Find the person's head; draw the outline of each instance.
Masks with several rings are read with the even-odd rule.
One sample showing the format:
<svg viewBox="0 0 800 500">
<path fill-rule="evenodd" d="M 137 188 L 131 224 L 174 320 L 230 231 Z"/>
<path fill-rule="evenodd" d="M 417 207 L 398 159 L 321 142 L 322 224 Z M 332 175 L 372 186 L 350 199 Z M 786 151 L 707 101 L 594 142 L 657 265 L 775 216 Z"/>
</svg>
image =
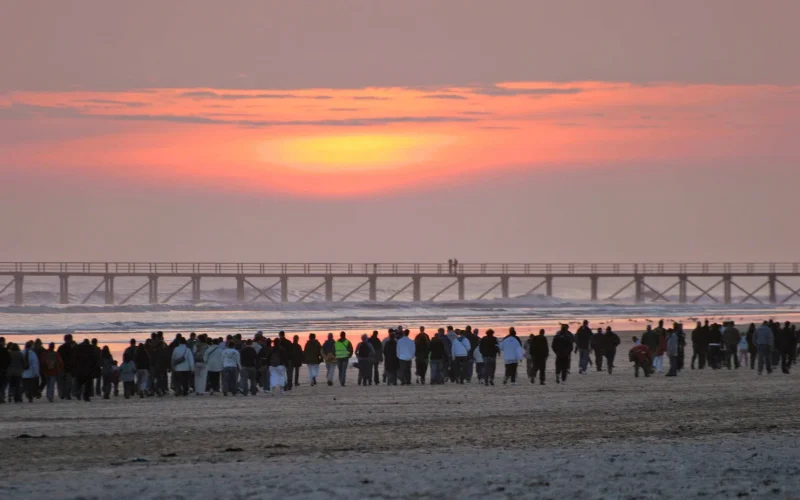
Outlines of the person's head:
<svg viewBox="0 0 800 500">
<path fill-rule="evenodd" d="M 6 345 L 6 341 L 5 337 L 0 337 L 0 348 L 4 348 Z"/>
<path fill-rule="evenodd" d="M 648 330 L 648 332 L 652 330 L 652 326 L 651 325 L 647 325 L 646 330 L 647 332 Z"/>
<path fill-rule="evenodd" d="M 329 333 L 327 338 L 329 339 L 327 340 L 334 340 L 334 335 L 333 333 Z"/>
<path fill-rule="evenodd" d="M 474 328 L 476 329 L 473 329 L 472 333 L 476 336 L 478 336 L 480 332 L 478 328 Z"/>
<path fill-rule="evenodd" d="M 12 342 L 13 343 L 9 343 L 8 347 L 9 351 L 15 352 L 19 352 L 20 350 L 19 346 L 17 344 Z"/>
<path fill-rule="evenodd" d="M 696 327 L 699 328 L 703 327 L 702 326 L 702 323 L 699 321 L 697 321 Z"/>
<path fill-rule="evenodd" d="M 545 335 L 545 331 L 544 329 L 540 329 L 539 331 L 539 335 L 540 337 Z"/>
<path fill-rule="evenodd" d="M 582 324 L 583 324 L 584 327 L 588 327 L 589 323 L 589 321 L 588 320 L 584 320 Z"/>
<path fill-rule="evenodd" d="M 189 338 L 193 340 L 196 339 L 196 334 L 195 332 L 191 332 Z"/>
<path fill-rule="evenodd" d="M 93 338 L 91 339 L 91 343 L 93 346 L 97 346 L 98 342 L 97 338 Z"/>
<path fill-rule="evenodd" d="M 638 337 L 634 336 L 632 338 L 632 342 L 636 343 L 638 341 Z"/>
<path fill-rule="evenodd" d="M 252 339 L 248 339 L 246 342 L 246 345 L 251 347 L 253 345 L 253 341 Z"/>
<path fill-rule="evenodd" d="M 609 325 L 608 327 L 607 325 L 606 332 L 608 334 L 612 333 L 612 329 Z"/>
<path fill-rule="evenodd" d="M 457 337 L 461 338 L 463 335 L 463 331 L 459 329 L 460 330 L 456 330 L 456 333 Z"/>
<path fill-rule="evenodd" d="M 367 342 L 369 338 L 367 334 L 362 334 L 362 338 L 361 336 L 362 341 Z"/>
<path fill-rule="evenodd" d="M 420 326 L 419 329 L 420 334 L 425 333 L 425 328 L 424 326 Z"/>
<path fill-rule="evenodd" d="M 494 330 L 492 329 L 488 329 L 486 332 L 486 336 L 489 337 L 493 337 L 494 335 Z"/>
<path fill-rule="evenodd" d="M 184 345 L 188 344 L 187 343 L 187 339 L 183 337 L 180 337 L 178 340 L 179 344 Z"/>
<path fill-rule="evenodd" d="M 346 339 L 346 332 L 342 331 L 340 333 L 340 340 L 342 340 Z"/>
<path fill-rule="evenodd" d="M 241 341 L 242 339 L 242 335 L 240 333 L 236 333 L 234 337 L 236 341 Z"/>
<path fill-rule="evenodd" d="M 437 332 L 438 334 L 442 334 L 442 336 L 445 332 L 445 329 L 443 328 L 439 328 Z"/>
<path fill-rule="evenodd" d="M 534 334 L 532 332 L 529 336 L 529 339 L 533 339 L 534 338 Z"/>
<path fill-rule="evenodd" d="M 659 320 L 658 325 L 659 327 L 663 327 L 664 323 L 664 320 Z"/>
<path fill-rule="evenodd" d="M 599 327 L 597 331 L 598 334 L 602 334 L 603 332 L 603 331 L 602 327 Z"/>
<path fill-rule="evenodd" d="M 230 348 L 234 348 L 235 344 L 233 340 L 229 340 L 227 343 L 227 347 Z"/>
<path fill-rule="evenodd" d="M 447 331 L 449 332 L 454 330 L 454 329 L 452 325 L 448 325 L 447 327 Z"/>
<path fill-rule="evenodd" d="M 309 336 L 309 340 L 315 340 L 316 336 L 315 333 L 310 333 Z"/>
<path fill-rule="evenodd" d="M 32 349 L 33 345 L 33 341 L 30 340 L 25 343 L 25 349 Z"/>
<path fill-rule="evenodd" d="M 566 324 L 561 324 L 561 332 L 565 332 L 568 331 L 569 326 Z"/>
<path fill-rule="evenodd" d="M 132 346 L 136 346 L 136 339 L 131 338 L 129 344 Z"/>
<path fill-rule="evenodd" d="M 293 343 L 297 344 L 298 342 L 299 344 L 299 337 L 298 335 L 294 335 L 293 338 Z"/>
<path fill-rule="evenodd" d="M 374 338 L 378 338 L 379 334 L 379 332 L 377 331 L 373 331 L 372 333 L 372 337 Z"/>
<path fill-rule="evenodd" d="M 111 355 L 110 351 L 108 347 L 109 346 L 103 346 L 102 351 L 102 355 L 105 357 L 110 357 Z"/>
<path fill-rule="evenodd" d="M 50 351 L 54 351 L 55 349 L 55 344 L 56 343 L 52 342 L 48 345 L 48 350 Z M 0 339 L 0 343 L 4 343 L 4 339 Z"/>
<path fill-rule="evenodd" d="M 273 339 L 273 344 L 275 347 L 279 347 L 280 345 L 281 339 L 280 337 L 278 338 Z"/>
<path fill-rule="evenodd" d="M 410 333 L 411 332 L 407 329 L 403 331 L 403 336 L 405 337 L 409 337 Z"/>
<path fill-rule="evenodd" d="M 472 327 L 469 325 L 467 325 L 464 330 L 465 332 L 465 333 L 469 334 L 472 333 Z"/>
<path fill-rule="evenodd" d="M 705 319 L 704 326 L 708 327 L 709 325 L 709 320 L 707 319 Z"/>
<path fill-rule="evenodd" d="M 280 339 L 284 339 L 285 337 L 285 331 L 279 331 L 279 337 Z"/>
<path fill-rule="evenodd" d="M 514 327 L 510 327 L 512 328 L 509 328 L 509 336 L 515 337 L 517 334 L 517 333 Z"/>
</svg>

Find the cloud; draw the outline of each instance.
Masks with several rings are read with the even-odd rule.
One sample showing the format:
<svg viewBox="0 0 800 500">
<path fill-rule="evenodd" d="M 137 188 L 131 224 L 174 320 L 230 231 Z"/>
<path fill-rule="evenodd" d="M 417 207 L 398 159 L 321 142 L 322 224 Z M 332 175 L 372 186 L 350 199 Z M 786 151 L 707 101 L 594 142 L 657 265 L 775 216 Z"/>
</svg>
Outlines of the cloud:
<svg viewBox="0 0 800 500">
<path fill-rule="evenodd" d="M 453 116 L 396 116 L 364 118 L 314 120 L 292 120 L 284 121 L 262 120 L 223 120 L 194 115 L 159 115 L 149 114 L 87 115 L 79 115 L 85 118 L 92 118 L 125 121 L 154 121 L 191 124 L 208 124 L 235 125 L 249 127 L 281 127 L 304 126 L 353 127 L 361 127 L 378 126 L 403 123 L 439 123 L 472 122 L 476 120 L 472 118 Z"/>
<path fill-rule="evenodd" d="M 465 100 L 468 98 L 462 95 L 454 94 L 431 94 L 421 97 L 427 99 L 455 100 Z"/>
<path fill-rule="evenodd" d="M 364 108 L 357 108 L 353 107 L 351 108 L 344 107 L 340 108 L 329 108 L 329 111 L 340 112 L 356 112 L 361 110 Z"/>
<path fill-rule="evenodd" d="M 374 96 L 354 96 L 351 98 L 355 100 L 374 101 L 379 101 L 390 100 L 390 98 L 388 97 Z"/>
<path fill-rule="evenodd" d="M 313 99 L 327 99 L 332 98 L 329 96 L 302 96 L 294 94 L 289 94 L 283 93 L 279 94 L 271 93 L 247 94 L 237 93 L 220 93 L 212 91 L 188 91 L 180 93 L 180 97 L 185 97 L 199 99 L 243 100 L 254 99 L 300 99 L 304 98 Z"/>
<path fill-rule="evenodd" d="M 485 130 L 518 130 L 522 129 L 520 127 L 512 126 L 502 126 L 486 125 L 488 126 L 484 126 L 478 127 Z"/>
<path fill-rule="evenodd" d="M 134 108 L 138 108 L 143 107 L 149 104 L 144 102 L 126 101 L 107 99 L 85 99 L 83 100 L 79 100 L 74 102 L 89 104 L 107 105 L 120 106 Z"/>
<path fill-rule="evenodd" d="M 554 87 L 528 88 L 516 88 L 502 87 L 494 85 L 473 88 L 473 93 L 481 95 L 492 96 L 517 96 L 528 95 L 535 96 L 558 95 L 569 95 L 581 93 L 583 89 L 575 87 L 560 88 Z"/>
<path fill-rule="evenodd" d="M 492 115 L 494 113 L 483 111 L 462 111 L 461 114 L 469 115 L 480 116 Z"/>
</svg>

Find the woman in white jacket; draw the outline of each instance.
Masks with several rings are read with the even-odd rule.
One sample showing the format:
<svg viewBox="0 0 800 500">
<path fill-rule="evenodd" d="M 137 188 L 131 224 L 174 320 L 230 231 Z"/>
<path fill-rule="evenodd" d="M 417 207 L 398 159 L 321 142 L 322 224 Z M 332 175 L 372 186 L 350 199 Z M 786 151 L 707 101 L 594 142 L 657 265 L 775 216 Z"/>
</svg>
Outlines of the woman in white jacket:
<svg viewBox="0 0 800 500">
<path fill-rule="evenodd" d="M 504 385 L 510 380 L 512 385 L 516 385 L 517 370 L 518 364 L 524 357 L 521 341 L 518 338 L 515 330 L 513 327 L 509 329 L 509 335 L 501 342 L 500 347 L 502 351 L 505 365 L 505 372 Z"/>
<path fill-rule="evenodd" d="M 185 338 L 181 337 L 178 344 L 173 351 L 171 360 L 172 362 L 173 379 L 175 379 L 176 396 L 188 396 L 189 392 L 189 379 L 194 370 L 195 366 L 194 357 L 191 350 L 188 346 Z"/>
</svg>

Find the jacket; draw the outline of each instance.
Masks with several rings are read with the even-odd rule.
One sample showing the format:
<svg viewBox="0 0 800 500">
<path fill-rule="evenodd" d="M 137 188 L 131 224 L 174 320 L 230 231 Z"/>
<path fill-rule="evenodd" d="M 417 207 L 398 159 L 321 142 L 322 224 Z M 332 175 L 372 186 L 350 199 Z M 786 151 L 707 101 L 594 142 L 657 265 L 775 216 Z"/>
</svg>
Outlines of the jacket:
<svg viewBox="0 0 800 500">
<path fill-rule="evenodd" d="M 668 335 L 666 342 L 666 352 L 669 357 L 678 356 L 679 348 L 679 336 L 677 332 L 673 332 Z"/>
<path fill-rule="evenodd" d="M 195 364 L 194 357 L 190 348 L 185 344 L 180 344 L 172 351 L 171 362 L 173 372 L 183 372 L 194 371 Z"/>
<path fill-rule="evenodd" d="M 445 346 L 441 338 L 437 334 L 431 341 L 429 347 L 429 359 L 433 361 L 438 361 L 446 359 Z"/>
<path fill-rule="evenodd" d="M 223 367 L 222 357 L 223 347 L 218 344 L 209 346 L 204 353 L 204 361 L 209 372 L 221 372 Z"/>
<path fill-rule="evenodd" d="M 100 365 L 93 346 L 88 343 L 80 343 L 72 350 L 73 358 L 73 374 L 78 381 L 87 380 L 91 378 L 98 378 L 101 374 Z"/>
<path fill-rule="evenodd" d="M 40 360 L 41 373 L 43 377 L 57 376 L 63 373 L 63 363 L 59 355 L 55 350 L 51 351 L 47 350 L 40 356 Z"/>
<path fill-rule="evenodd" d="M 520 341 L 515 336 L 508 336 L 501 342 L 500 347 L 503 353 L 504 364 L 510 364 L 517 363 L 523 359 L 523 353 Z"/>
<path fill-rule="evenodd" d="M 0 348 L 0 374 L 5 374 L 9 366 L 10 362 L 10 352 L 7 347 L 2 347 L 4 348 Z"/>
<path fill-rule="evenodd" d="M 607 353 L 617 350 L 616 349 L 620 344 L 620 338 L 616 333 L 612 332 L 606 332 L 601 336 L 602 340 L 601 344 L 604 352 Z"/>
<path fill-rule="evenodd" d="M 605 335 L 600 333 L 595 333 L 597 334 L 593 334 L 591 341 L 591 349 L 598 351 L 604 350 L 603 339 Z"/>
<path fill-rule="evenodd" d="M 383 350 L 384 356 L 385 370 L 389 372 L 393 372 L 398 369 L 399 365 L 397 354 L 397 342 L 392 338 L 384 345 Z"/>
<path fill-rule="evenodd" d="M 553 338 L 551 343 L 551 347 L 556 356 L 568 356 L 572 353 L 573 345 L 572 336 L 567 332 L 558 332 Z"/>
<path fill-rule="evenodd" d="M 499 353 L 499 348 L 497 340 L 494 336 L 485 336 L 480 340 L 479 345 L 479 349 L 484 359 L 489 358 L 496 358 Z"/>
<path fill-rule="evenodd" d="M 31 349 L 26 349 L 22 350 L 23 356 L 23 362 L 27 359 L 28 368 L 23 372 L 22 377 L 24 379 L 28 379 L 35 378 L 39 377 L 40 373 L 39 360 L 37 354 Z"/>
<path fill-rule="evenodd" d="M 412 360 L 415 356 L 416 348 L 414 341 L 409 338 L 404 336 L 397 341 L 396 352 L 397 350 L 397 356 L 399 360 L 408 361 Z"/>
<path fill-rule="evenodd" d="M 242 367 L 251 368 L 257 368 L 258 364 L 258 357 L 256 351 L 251 344 L 250 346 L 245 345 L 240 352 L 240 363 Z"/>
<path fill-rule="evenodd" d="M 652 330 L 648 330 L 642 335 L 641 340 L 641 344 L 646 346 L 650 349 L 652 353 L 656 353 L 659 349 L 660 341 L 660 335 L 656 332 Z"/>
<path fill-rule="evenodd" d="M 774 346 L 774 338 L 773 333 L 771 329 L 768 325 L 760 325 L 756 330 L 754 335 L 755 345 L 765 345 Z"/>
<path fill-rule="evenodd" d="M 9 351 L 9 365 L 6 371 L 7 376 L 12 377 L 21 377 L 24 371 L 23 359 L 23 355 L 21 351 Z"/>
<path fill-rule="evenodd" d="M 549 348 L 548 344 L 547 339 L 544 335 L 539 335 L 534 337 L 531 341 L 530 348 L 530 355 L 532 359 L 541 359 L 549 357 Z"/>
<path fill-rule="evenodd" d="M 358 344 L 355 351 L 356 356 L 359 360 L 372 361 L 375 357 L 375 352 L 374 348 L 368 340 L 367 341 L 363 341 Z"/>
<path fill-rule="evenodd" d="M 579 349 L 590 349 L 593 333 L 591 329 L 585 326 L 581 326 L 577 332 L 575 336 L 576 346 Z"/>
<path fill-rule="evenodd" d="M 311 365 L 317 365 L 321 363 L 322 359 L 322 347 L 320 343 L 315 339 L 310 339 L 305 343 L 304 354 L 304 360 L 306 364 Z"/>
<path fill-rule="evenodd" d="M 464 357 L 468 357 L 469 353 L 470 345 L 468 339 L 462 336 L 461 338 L 457 337 L 452 342 L 451 349 L 451 353 L 453 358 Z"/>
<path fill-rule="evenodd" d="M 202 342 L 196 342 L 192 349 L 194 355 L 195 363 L 201 363 L 205 364 L 205 353 L 210 347 L 208 343 Z"/>
<path fill-rule="evenodd" d="M 291 351 L 291 358 L 293 367 L 298 367 L 304 365 L 305 358 L 303 348 L 299 343 L 293 343 Z"/>
<path fill-rule="evenodd" d="M 383 342 L 376 336 L 371 336 L 368 341 L 373 348 L 375 352 L 375 362 L 379 363 L 383 361 Z"/>
<path fill-rule="evenodd" d="M 222 364 L 223 368 L 234 368 L 241 369 L 240 354 L 235 348 L 225 348 L 222 353 Z"/>
<path fill-rule="evenodd" d="M 134 362 L 130 361 L 126 362 L 123 362 L 120 368 L 120 381 L 125 382 L 134 382 L 137 368 Z"/>
<path fill-rule="evenodd" d="M 428 357 L 430 343 L 430 339 L 426 333 L 421 333 L 414 339 L 415 349 L 415 357 L 419 359 L 427 359 Z"/>
<path fill-rule="evenodd" d="M 734 327 L 730 327 L 726 328 L 723 334 L 723 342 L 728 349 L 729 350 L 734 351 L 736 350 L 741 336 L 739 331 Z"/>
<path fill-rule="evenodd" d="M 72 357 L 75 346 L 71 343 L 65 343 L 58 347 L 57 351 L 62 361 L 63 365 L 63 369 L 65 373 L 72 373 L 73 369 L 73 361 Z"/>
</svg>

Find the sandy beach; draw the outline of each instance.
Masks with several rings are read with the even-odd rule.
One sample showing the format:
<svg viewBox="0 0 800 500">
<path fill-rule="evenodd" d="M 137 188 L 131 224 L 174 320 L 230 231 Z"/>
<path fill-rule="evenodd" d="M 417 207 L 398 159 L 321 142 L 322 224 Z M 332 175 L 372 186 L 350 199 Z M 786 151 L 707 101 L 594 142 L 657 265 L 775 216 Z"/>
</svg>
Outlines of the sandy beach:
<svg viewBox="0 0 800 500">
<path fill-rule="evenodd" d="M 0 466 L 5 480 L 0 485 L 1 498 L 498 498 L 518 497 L 563 498 L 567 494 L 583 498 L 800 498 L 799 460 L 800 428 L 798 374 L 758 376 L 754 370 L 684 370 L 678 378 L 635 378 L 625 355 L 613 375 L 595 372 L 579 377 L 575 365 L 567 384 L 555 385 L 551 360 L 546 387 L 523 380 L 518 386 L 466 386 L 357 387 L 353 370 L 347 388 L 302 385 L 283 397 L 241 397 L 201 396 L 103 400 L 3 405 L 0 426 Z"/>
</svg>

